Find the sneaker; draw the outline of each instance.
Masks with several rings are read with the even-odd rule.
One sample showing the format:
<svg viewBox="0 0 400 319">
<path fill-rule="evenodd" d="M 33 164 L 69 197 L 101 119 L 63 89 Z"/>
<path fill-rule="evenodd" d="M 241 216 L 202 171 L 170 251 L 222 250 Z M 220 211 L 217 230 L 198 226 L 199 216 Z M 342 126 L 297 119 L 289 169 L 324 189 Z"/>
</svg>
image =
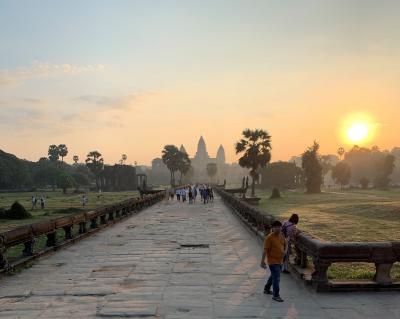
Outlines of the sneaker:
<svg viewBox="0 0 400 319">
<path fill-rule="evenodd" d="M 263 293 L 266 294 L 271 295 L 272 293 L 272 291 L 270 290 L 264 290 Z"/>
<path fill-rule="evenodd" d="M 287 270 L 283 270 L 282 273 L 286 274 L 290 274 L 291 273 Z"/>
<path fill-rule="evenodd" d="M 284 300 L 279 296 L 277 297 L 276 297 L 271 298 L 275 301 L 279 302 L 283 302 Z"/>
</svg>

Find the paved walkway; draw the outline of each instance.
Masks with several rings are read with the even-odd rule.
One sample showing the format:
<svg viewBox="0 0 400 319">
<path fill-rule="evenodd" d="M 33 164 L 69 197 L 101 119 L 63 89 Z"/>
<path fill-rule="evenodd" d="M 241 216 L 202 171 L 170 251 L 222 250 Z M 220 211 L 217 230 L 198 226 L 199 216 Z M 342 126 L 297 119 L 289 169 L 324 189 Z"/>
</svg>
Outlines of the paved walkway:
<svg viewBox="0 0 400 319">
<path fill-rule="evenodd" d="M 362 318 L 385 319 L 400 318 L 400 293 L 355 293 L 317 294 L 285 274 L 282 279 L 282 295 L 285 303 L 277 303 L 262 293 L 266 272 L 259 268 L 261 246 L 220 200 L 216 199 L 214 203 L 209 205 L 198 204 L 191 206 L 187 204 L 162 202 L 131 218 L 57 253 L 36 262 L 33 267 L 13 276 L 0 279 L 0 318 L 113 318 L 117 317 L 183 319 L 218 318 Z"/>
</svg>

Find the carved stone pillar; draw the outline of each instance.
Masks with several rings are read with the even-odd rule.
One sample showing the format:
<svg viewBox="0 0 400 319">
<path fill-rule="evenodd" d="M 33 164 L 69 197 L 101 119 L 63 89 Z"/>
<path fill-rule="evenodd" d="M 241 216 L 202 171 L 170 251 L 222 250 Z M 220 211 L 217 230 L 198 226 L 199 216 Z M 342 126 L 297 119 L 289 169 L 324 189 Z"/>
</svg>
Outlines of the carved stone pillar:
<svg viewBox="0 0 400 319">
<path fill-rule="evenodd" d="M 390 274 L 393 263 L 377 263 L 375 264 L 376 270 L 376 272 L 374 276 L 373 280 L 380 284 L 390 284 L 392 283 L 392 279 Z"/>
<path fill-rule="evenodd" d="M 56 244 L 56 232 L 51 232 L 53 233 L 48 233 L 47 236 L 46 246 L 49 247 L 55 246 Z"/>
<path fill-rule="evenodd" d="M 78 230 L 79 234 L 81 234 L 86 233 L 87 229 L 86 228 L 86 222 L 83 222 L 79 223 L 79 232 Z"/>
<path fill-rule="evenodd" d="M 33 255 L 34 247 L 34 243 L 35 241 L 33 237 L 30 241 L 24 243 L 23 257 L 24 256 L 31 256 Z"/>
<path fill-rule="evenodd" d="M 96 217 L 92 219 L 91 220 L 90 228 L 93 229 L 97 228 L 97 217 Z"/>
<path fill-rule="evenodd" d="M 328 284 L 328 280 L 327 271 L 329 267 L 332 264 L 328 261 L 322 261 L 319 259 L 314 257 L 313 260 L 314 267 L 314 271 L 312 274 L 312 279 L 313 283 L 317 283 L 319 285 Z"/>
<path fill-rule="evenodd" d="M 106 215 L 101 215 L 100 218 L 100 224 L 103 225 L 107 223 L 106 219 Z"/>
<path fill-rule="evenodd" d="M 69 240 L 72 239 L 72 226 L 67 226 L 63 227 L 63 228 L 65 235 L 65 240 Z"/>
</svg>

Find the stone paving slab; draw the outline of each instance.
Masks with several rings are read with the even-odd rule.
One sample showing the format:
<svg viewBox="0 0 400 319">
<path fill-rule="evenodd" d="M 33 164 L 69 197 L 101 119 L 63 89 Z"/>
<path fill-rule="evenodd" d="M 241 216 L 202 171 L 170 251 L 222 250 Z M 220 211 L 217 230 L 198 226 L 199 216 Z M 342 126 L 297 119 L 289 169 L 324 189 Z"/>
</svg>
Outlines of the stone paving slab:
<svg viewBox="0 0 400 319">
<path fill-rule="evenodd" d="M 263 295 L 262 290 L 268 272 L 259 267 L 262 246 L 217 197 L 213 204 L 206 205 L 199 203 L 192 205 L 175 202 L 162 202 L 108 229 L 54 254 L 38 260 L 32 267 L 17 274 L 0 280 L 0 318 L 135 318 L 176 319 L 235 318 L 308 319 L 321 318 L 334 319 L 359 318 L 400 319 L 400 296 L 399 292 L 371 293 L 350 293 L 318 294 L 286 275 L 282 275 L 281 290 L 285 303 L 277 303 L 271 300 L 271 296 Z"/>
</svg>

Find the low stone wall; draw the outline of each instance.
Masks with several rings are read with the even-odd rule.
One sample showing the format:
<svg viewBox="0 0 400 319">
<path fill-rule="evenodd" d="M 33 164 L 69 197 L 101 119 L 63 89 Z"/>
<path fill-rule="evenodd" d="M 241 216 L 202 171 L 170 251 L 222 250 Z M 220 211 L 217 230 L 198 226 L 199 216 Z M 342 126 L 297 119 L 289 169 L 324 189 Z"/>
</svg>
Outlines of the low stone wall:
<svg viewBox="0 0 400 319">
<path fill-rule="evenodd" d="M 393 264 L 400 261 L 400 242 L 346 242 L 340 243 L 328 242 L 304 232 L 300 231 L 296 238 L 294 245 L 295 255 L 291 262 L 291 266 L 292 274 L 296 274 L 307 283 L 311 284 L 317 291 L 344 291 L 367 290 L 379 291 L 384 290 L 400 290 L 400 281 L 394 281 L 390 273 Z M 269 231 L 274 217 L 242 201 L 233 195 L 220 188 L 216 190 L 221 197 L 240 217 L 246 224 L 251 229 L 262 239 Z M 376 271 L 373 280 L 357 280 L 341 281 L 329 280 L 327 274 L 328 268 L 334 263 L 341 263 L 364 262 L 374 264 Z"/>
<path fill-rule="evenodd" d="M 160 201 L 165 198 L 165 190 L 154 194 L 144 196 L 138 199 L 131 199 L 84 213 L 79 213 L 66 216 L 55 219 L 36 223 L 16 228 L 6 232 L 0 233 L 0 273 L 4 273 L 23 265 L 38 257 L 61 248 L 83 238 L 132 215 Z M 7 257 L 7 251 L 12 248 L 20 245 L 24 245 L 22 255 L 11 261 Z M 40 236 L 46 236 L 47 240 L 44 248 L 35 251 L 34 246 Z M 63 231 L 63 238 L 61 241 L 56 234 Z"/>
</svg>

